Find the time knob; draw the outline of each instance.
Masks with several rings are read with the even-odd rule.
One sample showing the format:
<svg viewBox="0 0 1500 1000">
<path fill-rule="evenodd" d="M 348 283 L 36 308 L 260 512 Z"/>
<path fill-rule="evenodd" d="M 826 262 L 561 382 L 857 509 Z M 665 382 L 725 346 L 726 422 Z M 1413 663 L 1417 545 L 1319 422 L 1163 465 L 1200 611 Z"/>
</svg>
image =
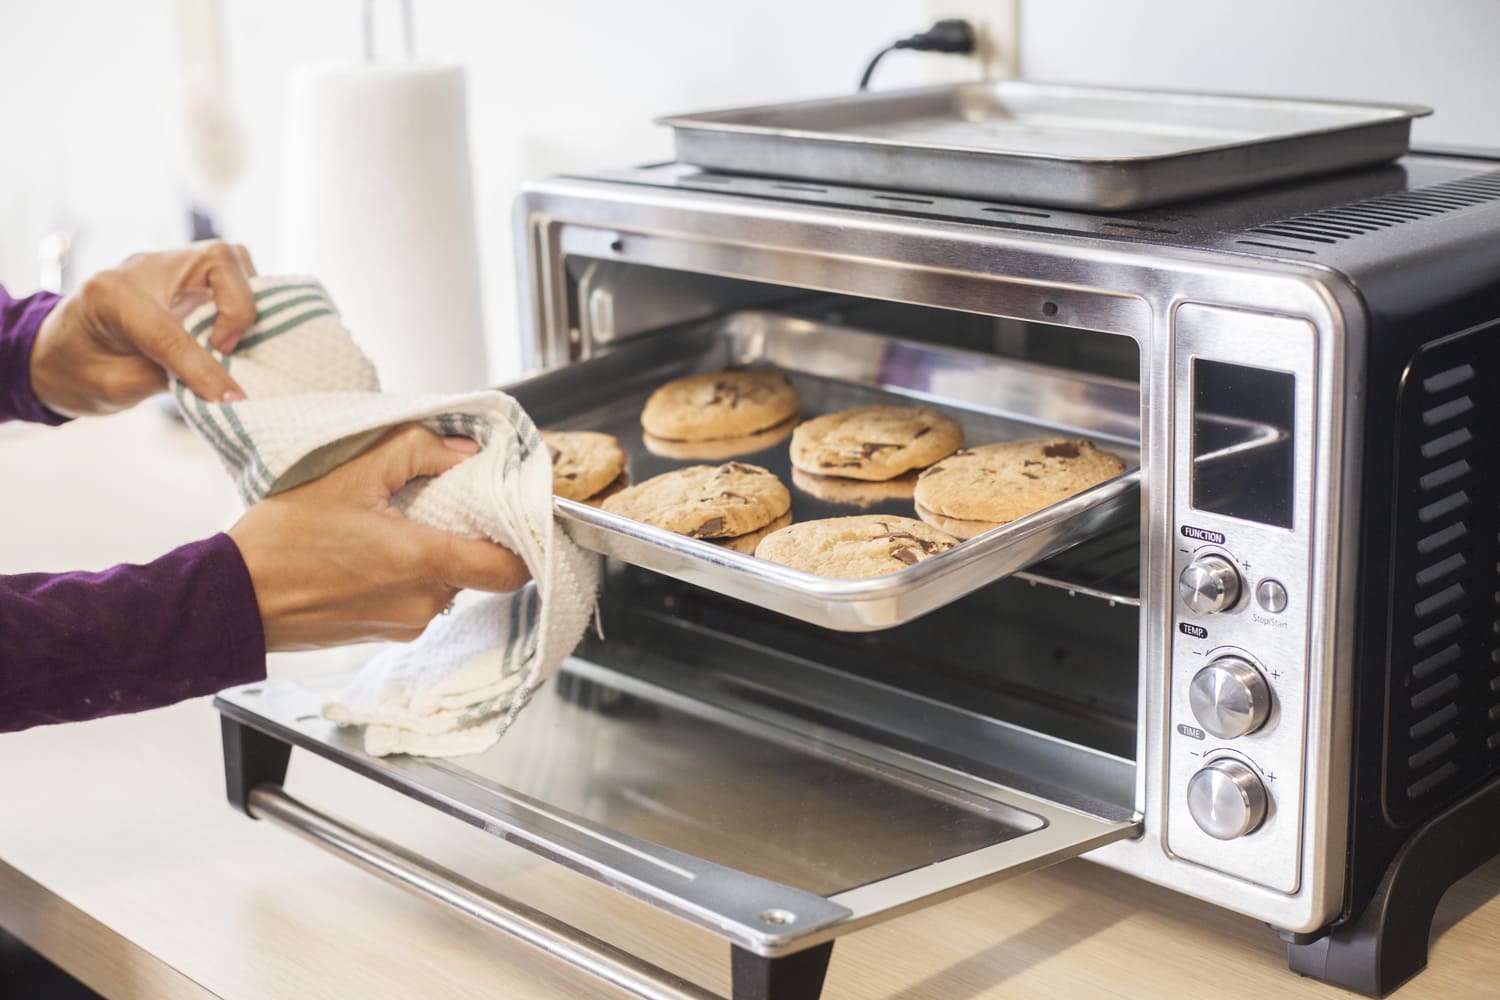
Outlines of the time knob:
<svg viewBox="0 0 1500 1000">
<path fill-rule="evenodd" d="M 1190 815 L 1204 832 L 1219 840 L 1231 840 L 1253 832 L 1264 821 L 1267 810 L 1267 795 L 1261 780 L 1249 766 L 1233 758 L 1220 758 L 1209 763 L 1190 778 L 1187 789 L 1187 804 Z"/>
<path fill-rule="evenodd" d="M 1269 685 L 1259 670 L 1246 659 L 1236 656 L 1224 656 L 1213 661 L 1198 671 L 1191 680 L 1188 693 L 1190 710 L 1206 731 L 1222 739 L 1232 739 L 1255 732 L 1267 721 L 1272 703 L 1272 695 Z"/>
<path fill-rule="evenodd" d="M 1240 577 L 1233 564 L 1222 555 L 1208 554 L 1194 559 L 1182 572 L 1178 582 L 1178 594 L 1192 611 L 1202 614 L 1212 614 L 1230 609 L 1238 603 L 1242 589 Z"/>
</svg>

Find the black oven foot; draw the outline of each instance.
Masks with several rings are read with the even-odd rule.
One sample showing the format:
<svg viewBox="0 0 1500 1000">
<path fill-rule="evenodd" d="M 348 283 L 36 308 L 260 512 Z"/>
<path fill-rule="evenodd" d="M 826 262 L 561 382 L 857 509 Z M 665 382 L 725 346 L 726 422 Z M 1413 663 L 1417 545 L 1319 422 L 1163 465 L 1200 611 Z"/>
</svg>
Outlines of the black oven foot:
<svg viewBox="0 0 1500 1000">
<path fill-rule="evenodd" d="M 227 797 L 235 808 L 249 815 L 248 800 L 251 790 L 261 784 L 284 784 L 291 751 L 290 745 L 220 714 Z"/>
<path fill-rule="evenodd" d="M 775 958 L 762 957 L 737 946 L 732 948 L 732 1000 L 816 1000 L 820 996 L 834 942 L 829 942 L 793 954 Z"/>
<path fill-rule="evenodd" d="M 1371 900 L 1361 913 L 1309 944 L 1288 943 L 1288 962 L 1293 971 L 1369 996 L 1384 997 L 1426 967 L 1432 920 L 1439 901 L 1451 886 L 1500 852 L 1500 781 L 1495 781 L 1434 817 L 1411 836 L 1393 859 Z"/>
</svg>

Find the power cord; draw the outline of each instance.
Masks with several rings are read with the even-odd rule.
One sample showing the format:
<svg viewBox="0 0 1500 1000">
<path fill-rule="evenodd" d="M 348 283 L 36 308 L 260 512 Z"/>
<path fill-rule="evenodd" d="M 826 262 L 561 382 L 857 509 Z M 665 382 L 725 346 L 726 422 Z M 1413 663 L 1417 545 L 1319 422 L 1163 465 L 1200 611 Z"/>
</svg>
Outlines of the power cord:
<svg viewBox="0 0 1500 1000">
<path fill-rule="evenodd" d="M 962 19 L 945 19 L 938 21 L 926 30 L 900 39 L 876 53 L 865 69 L 858 86 L 859 91 L 867 90 L 876 67 L 885 54 L 901 49 L 966 55 L 974 52 L 977 44 L 975 32 L 970 22 Z"/>
</svg>

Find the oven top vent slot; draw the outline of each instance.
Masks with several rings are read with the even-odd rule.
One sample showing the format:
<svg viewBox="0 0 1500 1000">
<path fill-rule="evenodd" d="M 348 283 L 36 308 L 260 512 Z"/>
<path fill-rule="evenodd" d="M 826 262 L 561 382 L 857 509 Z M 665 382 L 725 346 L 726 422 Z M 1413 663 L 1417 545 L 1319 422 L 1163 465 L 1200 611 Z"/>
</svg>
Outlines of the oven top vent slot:
<svg viewBox="0 0 1500 1000">
<path fill-rule="evenodd" d="M 747 174 L 712 173 L 677 163 L 653 164 L 633 171 L 604 171 L 595 178 L 700 191 L 706 189 L 750 198 L 800 202 L 831 207 L 874 210 L 888 215 L 1078 234 L 1168 242 L 1186 235 L 1187 231 L 1172 224 L 1170 217 L 1124 218 L 1081 212 L 943 195 L 929 195 L 829 183 L 796 182 Z"/>
<path fill-rule="evenodd" d="M 1500 170 L 1429 186 L 1377 197 L 1291 217 L 1247 229 L 1248 233 L 1275 238 L 1283 243 L 1242 240 L 1237 242 L 1246 245 L 1311 252 L 1306 245 L 1329 245 L 1403 224 L 1500 200 Z M 1288 240 L 1301 242 L 1303 247 L 1283 245 Z"/>
</svg>

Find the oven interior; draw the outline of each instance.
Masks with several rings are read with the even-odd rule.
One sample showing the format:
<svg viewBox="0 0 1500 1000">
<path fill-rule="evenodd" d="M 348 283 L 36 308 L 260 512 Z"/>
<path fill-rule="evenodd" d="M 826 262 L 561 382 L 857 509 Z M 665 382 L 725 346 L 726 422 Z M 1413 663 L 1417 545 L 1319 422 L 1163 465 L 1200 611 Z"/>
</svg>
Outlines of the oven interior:
<svg viewBox="0 0 1500 1000">
<path fill-rule="evenodd" d="M 1140 526 L 1137 518 L 905 625 L 876 632 L 852 633 L 817 627 L 669 577 L 610 559 L 601 604 L 602 639 L 592 635 L 574 655 L 615 675 L 645 676 L 728 710 L 772 712 L 780 724 L 807 734 L 839 734 L 857 745 L 878 746 L 933 768 L 1085 805 L 1091 811 L 1115 812 L 1133 807 L 1140 654 Z M 941 308 L 672 271 L 662 268 L 571 256 L 567 261 L 570 347 L 574 358 L 597 356 L 692 323 L 750 308 L 878 334 L 1139 384 L 1140 349 L 1132 337 Z M 570 699 L 605 712 L 645 711 L 645 706 L 602 674 L 584 679 L 575 674 L 562 680 Z M 1084 752 L 1074 760 L 1059 760 L 1062 746 Z"/>
</svg>

